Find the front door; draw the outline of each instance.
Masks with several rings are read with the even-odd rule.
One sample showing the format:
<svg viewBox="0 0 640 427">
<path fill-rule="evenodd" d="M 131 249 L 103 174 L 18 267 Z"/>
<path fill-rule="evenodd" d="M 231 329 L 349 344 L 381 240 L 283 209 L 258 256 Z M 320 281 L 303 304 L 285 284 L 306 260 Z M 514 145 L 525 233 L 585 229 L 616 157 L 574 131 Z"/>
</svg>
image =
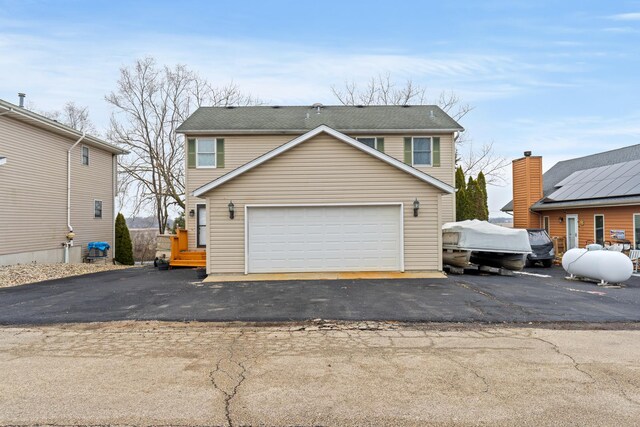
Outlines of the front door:
<svg viewBox="0 0 640 427">
<path fill-rule="evenodd" d="M 578 215 L 566 215 L 566 222 L 567 244 L 567 250 L 569 249 L 578 248 Z"/>
<path fill-rule="evenodd" d="M 196 223 L 197 230 L 196 235 L 197 233 L 197 247 L 206 247 L 206 205 L 202 204 L 197 204 L 197 225 Z"/>
</svg>

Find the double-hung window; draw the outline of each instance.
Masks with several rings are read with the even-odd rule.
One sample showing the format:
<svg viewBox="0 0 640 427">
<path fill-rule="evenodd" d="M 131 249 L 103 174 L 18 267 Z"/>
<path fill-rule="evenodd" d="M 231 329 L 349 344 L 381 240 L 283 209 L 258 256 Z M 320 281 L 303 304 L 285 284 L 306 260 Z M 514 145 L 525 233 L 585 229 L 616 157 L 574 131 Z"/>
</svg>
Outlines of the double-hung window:
<svg viewBox="0 0 640 427">
<path fill-rule="evenodd" d="M 412 137 L 412 166 L 432 166 L 432 137 Z"/>
<path fill-rule="evenodd" d="M 377 138 L 375 137 L 357 137 L 356 140 L 372 148 L 377 149 L 378 149 L 377 144 Z"/>
<path fill-rule="evenodd" d="M 94 218 L 102 218 L 102 200 L 94 200 Z"/>
<path fill-rule="evenodd" d="M 216 168 L 216 138 L 198 138 L 196 141 L 196 167 L 201 168 Z"/>
<path fill-rule="evenodd" d="M 82 165 L 89 165 L 89 147 L 86 146 L 82 146 L 81 149 L 81 155 Z"/>
</svg>

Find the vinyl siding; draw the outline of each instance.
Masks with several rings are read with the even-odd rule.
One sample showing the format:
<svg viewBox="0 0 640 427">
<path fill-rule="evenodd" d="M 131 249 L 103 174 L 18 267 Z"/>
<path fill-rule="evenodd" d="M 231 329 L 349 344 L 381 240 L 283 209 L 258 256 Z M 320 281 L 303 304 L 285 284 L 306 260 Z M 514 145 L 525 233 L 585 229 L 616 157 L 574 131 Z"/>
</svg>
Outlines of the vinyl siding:
<svg viewBox="0 0 640 427">
<path fill-rule="evenodd" d="M 440 270 L 440 224 L 439 201 L 442 193 L 429 184 L 423 182 L 350 146 L 327 135 L 319 135 L 220 186 L 207 194 L 209 229 L 208 263 L 210 273 L 245 273 L 244 246 L 244 204 L 287 204 L 404 202 L 404 253 L 406 270 Z M 420 199 L 421 205 L 418 218 L 413 216 L 412 202 L 416 198 Z M 227 204 L 233 199 L 236 210 L 235 220 L 229 219 Z"/>
<path fill-rule="evenodd" d="M 617 207 L 611 207 L 579 209 L 568 209 L 548 211 L 540 211 L 539 214 L 541 224 L 543 216 L 549 216 L 549 222 L 550 228 L 549 233 L 552 238 L 555 237 L 566 238 L 566 215 L 578 214 L 578 236 L 579 246 L 583 247 L 588 243 L 593 243 L 595 240 L 594 216 L 600 214 L 604 215 L 604 241 L 611 241 L 610 234 L 610 230 L 625 230 L 626 239 L 633 244 L 640 244 L 640 241 L 634 242 L 633 215 L 640 214 L 640 206 L 621 206 Z M 564 218 L 561 224 L 558 218 Z"/>
<path fill-rule="evenodd" d="M 5 116 L 0 118 L 0 154 L 7 157 L 7 163 L 0 167 L 0 201 L 0 223 L 2 228 L 0 232 L 0 255 L 61 248 L 67 233 L 67 151 L 75 141 Z M 90 166 L 81 165 L 81 143 L 71 153 L 72 175 L 71 222 L 76 234 L 75 244 L 84 246 L 91 241 L 108 241 L 113 247 L 113 203 L 114 199 L 112 154 L 90 146 Z M 101 199 L 103 203 L 103 218 L 99 220 L 93 218 L 93 199 Z"/>
<path fill-rule="evenodd" d="M 195 235 L 196 219 L 188 216 L 190 210 L 195 210 L 198 203 L 203 203 L 203 200 L 190 195 L 192 191 L 262 155 L 293 139 L 298 135 L 211 135 L 207 137 L 219 137 L 225 139 L 225 168 L 205 169 L 186 169 L 187 194 L 186 199 L 186 226 L 189 237 L 189 249 L 193 250 L 197 249 Z M 420 136 L 439 136 L 441 149 L 441 167 L 422 167 L 418 169 L 448 184 L 453 186 L 455 182 L 455 150 L 452 133 L 426 135 L 421 132 Z M 384 135 L 368 134 L 348 134 L 354 138 L 361 136 L 377 136 L 385 138 L 385 153 L 404 161 L 404 138 L 408 136 L 419 136 L 406 134 Z M 441 218 L 443 222 L 455 221 L 455 195 L 442 195 Z"/>
<path fill-rule="evenodd" d="M 412 136 L 436 136 L 440 137 L 440 167 L 417 167 L 415 168 L 430 175 L 452 186 L 455 186 L 455 144 L 453 140 L 453 134 L 427 134 L 422 133 L 414 135 L 408 134 L 384 135 L 385 153 L 404 162 L 404 138 Z M 448 222 L 455 221 L 455 196 L 453 195 L 443 195 L 442 208 L 442 218 L 444 222 Z M 349 135 L 354 137 L 359 135 Z"/>
</svg>

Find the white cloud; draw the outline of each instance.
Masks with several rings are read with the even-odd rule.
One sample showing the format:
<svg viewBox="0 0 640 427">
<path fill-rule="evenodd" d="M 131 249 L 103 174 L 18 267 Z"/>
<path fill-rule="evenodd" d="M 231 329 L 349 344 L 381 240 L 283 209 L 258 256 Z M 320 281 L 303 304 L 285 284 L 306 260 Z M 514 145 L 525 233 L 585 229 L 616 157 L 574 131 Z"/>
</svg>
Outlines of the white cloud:
<svg viewBox="0 0 640 427">
<path fill-rule="evenodd" d="M 618 21 L 640 21 L 640 12 L 632 12 L 630 13 L 625 13 L 617 14 L 609 16 L 609 20 L 610 19 Z"/>
<path fill-rule="evenodd" d="M 101 39 L 100 32 L 80 27 L 74 31 L 51 28 L 49 36 L 38 36 L 31 32 L 0 32 L 0 67 L 3 71 L 3 78 L 0 82 L 0 96 L 13 99 L 18 91 L 25 91 L 34 103 L 44 109 L 56 109 L 69 99 L 88 106 L 99 127 L 105 127 L 108 121 L 109 110 L 103 98 L 113 88 L 121 66 L 130 65 L 136 58 L 148 55 L 156 57 L 161 64 L 183 63 L 215 83 L 220 84 L 233 80 L 243 89 L 269 102 L 280 104 L 335 102 L 330 90 L 332 84 L 339 85 L 346 81 L 363 81 L 381 72 L 389 72 L 396 80 L 411 79 L 426 86 L 434 96 L 443 90 L 454 90 L 468 102 L 477 103 L 484 100 L 511 97 L 536 88 L 571 84 L 553 82 L 549 76 L 560 72 L 568 78 L 580 70 L 560 64 L 527 62 L 507 55 L 462 52 L 442 54 L 408 53 L 392 53 L 387 49 L 367 52 L 321 49 L 308 45 L 249 39 L 225 39 L 172 34 L 110 34 Z"/>
<path fill-rule="evenodd" d="M 489 100 L 514 98 L 549 88 L 561 88 L 585 83 L 582 74 L 585 64 L 560 61 L 538 61 L 533 57 L 479 52 L 429 53 L 413 53 L 384 49 L 361 52 L 317 48 L 311 45 L 248 39 L 226 39 L 190 36 L 179 34 L 123 34 L 113 31 L 102 39 L 103 29 L 78 27 L 69 30 L 52 28 L 47 36 L 38 36 L 36 31 L 15 32 L 9 26 L 0 31 L 0 67 L 3 71 L 0 81 L 0 97 L 14 102 L 19 91 L 27 92 L 29 100 L 42 110 L 58 109 L 69 99 L 89 107 L 93 119 L 101 130 L 107 127 L 110 110 L 103 97 L 115 87 L 120 67 L 130 65 L 137 58 L 148 55 L 165 64 L 183 63 L 217 85 L 233 80 L 244 90 L 272 104 L 303 104 L 336 102 L 329 89 L 332 84 L 339 85 L 346 81 L 364 81 L 381 72 L 389 72 L 396 80 L 410 79 L 427 87 L 434 96 L 443 90 L 454 90 L 468 103 L 480 105 Z M 637 139 L 638 129 L 634 124 L 640 121 L 615 122 L 596 117 L 581 117 L 545 124 L 544 130 L 535 120 L 510 121 L 499 119 L 495 123 L 512 123 L 502 129 L 494 123 L 478 123 L 485 131 L 475 132 L 480 141 L 496 139 L 495 148 L 508 158 L 520 157 L 524 148 L 532 148 L 549 159 L 575 156 L 604 150 L 601 139 L 620 141 L 617 135 L 622 132 Z M 490 209 L 493 215 L 511 198 L 510 187 L 490 187 Z M 558 42 L 565 47 L 573 47 L 572 43 Z M 473 129 L 473 121 L 464 124 Z"/>
</svg>

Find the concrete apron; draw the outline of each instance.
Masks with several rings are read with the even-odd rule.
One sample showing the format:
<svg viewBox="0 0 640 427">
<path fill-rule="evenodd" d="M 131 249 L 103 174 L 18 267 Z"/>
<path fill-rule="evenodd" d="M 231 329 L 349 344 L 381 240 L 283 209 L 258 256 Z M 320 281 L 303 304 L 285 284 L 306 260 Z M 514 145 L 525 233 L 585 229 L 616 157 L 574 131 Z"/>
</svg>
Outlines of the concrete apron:
<svg viewBox="0 0 640 427">
<path fill-rule="evenodd" d="M 274 273 L 222 275 L 210 275 L 202 281 L 205 283 L 220 282 L 240 282 L 263 281 L 286 281 L 309 280 L 354 280 L 365 279 L 369 280 L 374 279 L 443 279 L 447 277 L 444 273 L 436 271 L 412 271 L 410 272 L 327 272 L 305 273 Z"/>
</svg>

